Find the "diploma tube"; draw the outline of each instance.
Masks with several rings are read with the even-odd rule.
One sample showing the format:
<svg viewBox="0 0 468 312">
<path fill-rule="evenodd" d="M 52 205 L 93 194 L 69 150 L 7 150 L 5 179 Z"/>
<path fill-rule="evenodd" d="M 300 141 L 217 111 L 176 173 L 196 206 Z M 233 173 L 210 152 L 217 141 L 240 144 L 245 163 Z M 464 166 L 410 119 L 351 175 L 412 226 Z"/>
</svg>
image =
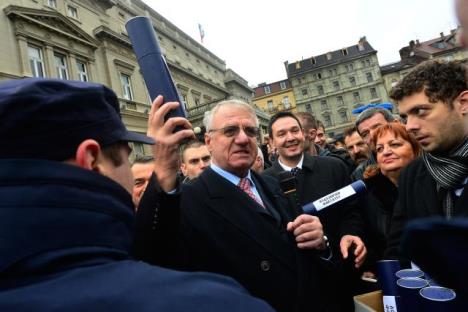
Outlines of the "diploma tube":
<svg viewBox="0 0 468 312">
<path fill-rule="evenodd" d="M 159 95 L 164 96 L 164 102 L 180 102 L 179 108 L 169 111 L 165 118 L 178 117 L 186 117 L 184 105 L 178 93 L 172 78 L 165 59 L 161 52 L 161 49 L 156 34 L 156 32 L 149 18 L 142 16 L 137 16 L 127 21 L 126 26 L 127 32 L 131 42 L 148 91 L 152 101 Z"/>
<path fill-rule="evenodd" d="M 365 183 L 361 180 L 357 180 L 351 184 L 312 202 L 305 205 L 303 207 L 304 212 L 308 214 L 315 214 L 323 209 L 324 209 L 340 202 L 347 199 L 351 199 L 353 197 L 365 194 L 367 190 Z"/>
</svg>

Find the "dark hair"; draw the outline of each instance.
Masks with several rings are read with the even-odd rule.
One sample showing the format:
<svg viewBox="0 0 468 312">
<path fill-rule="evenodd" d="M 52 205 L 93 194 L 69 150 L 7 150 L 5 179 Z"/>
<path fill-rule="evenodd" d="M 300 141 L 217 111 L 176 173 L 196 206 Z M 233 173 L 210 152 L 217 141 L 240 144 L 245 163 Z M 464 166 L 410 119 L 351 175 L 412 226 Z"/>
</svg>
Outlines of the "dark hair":
<svg viewBox="0 0 468 312">
<path fill-rule="evenodd" d="M 318 120 L 317 121 L 317 128 L 315 129 L 319 130 L 317 129 L 322 128 L 325 133 L 325 127 L 322 121 Z"/>
<path fill-rule="evenodd" d="M 279 119 L 283 118 L 288 117 L 292 118 L 296 120 L 300 128 L 303 129 L 303 128 L 298 118 L 298 117 L 291 112 L 287 111 L 281 111 L 272 116 L 268 124 L 268 129 L 269 137 L 272 138 L 273 138 L 273 136 L 272 125 Z"/>
<path fill-rule="evenodd" d="M 132 166 L 136 164 L 145 164 L 154 162 L 154 156 L 150 155 L 135 154 L 135 158 L 132 163 Z"/>
<path fill-rule="evenodd" d="M 375 131 L 372 136 L 371 141 L 371 146 L 376 146 L 377 139 L 389 132 L 402 139 L 410 143 L 414 154 L 416 158 L 422 154 L 422 149 L 418 141 L 414 137 L 413 135 L 406 130 L 405 126 L 400 123 L 396 122 L 392 122 L 387 124 L 379 126 Z M 366 168 L 364 174 L 364 178 L 369 178 L 375 176 L 379 172 L 380 168 L 376 165 L 371 165 Z"/>
<path fill-rule="evenodd" d="M 180 161 L 184 162 L 183 161 L 183 156 L 185 151 L 190 148 L 197 148 L 206 144 L 196 139 L 193 139 L 181 145 L 179 151 Z"/>
<path fill-rule="evenodd" d="M 313 115 L 309 112 L 299 112 L 295 113 L 299 120 L 303 120 L 304 122 L 304 124 L 302 124 L 302 127 L 307 131 L 311 129 L 317 129 L 317 121 Z"/>
<path fill-rule="evenodd" d="M 121 153 L 121 149 L 124 148 L 128 148 L 128 142 L 119 141 L 114 143 L 113 143 L 101 147 L 101 150 L 104 156 L 112 161 L 113 165 L 117 167 L 123 164 L 123 159 Z"/>
<path fill-rule="evenodd" d="M 359 135 L 359 133 L 356 127 L 356 126 L 352 126 L 347 128 L 343 131 L 343 138 L 347 137 L 348 136 L 352 136 L 354 132 L 358 132 Z"/>
<path fill-rule="evenodd" d="M 466 68 L 463 61 L 452 61 L 448 62 L 436 61 L 427 61 L 418 65 L 399 82 L 390 92 L 390 97 L 396 102 L 400 101 L 405 97 L 423 91 L 432 104 L 440 100 L 451 107 L 454 101 L 460 93 L 467 89 L 466 72 Z"/>
</svg>

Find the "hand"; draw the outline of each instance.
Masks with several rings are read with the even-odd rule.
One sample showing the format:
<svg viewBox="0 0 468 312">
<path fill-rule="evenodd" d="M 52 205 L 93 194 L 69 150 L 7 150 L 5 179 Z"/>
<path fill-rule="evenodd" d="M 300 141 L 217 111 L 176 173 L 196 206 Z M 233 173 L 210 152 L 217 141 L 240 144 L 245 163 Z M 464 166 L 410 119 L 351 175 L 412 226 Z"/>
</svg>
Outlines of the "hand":
<svg viewBox="0 0 468 312">
<path fill-rule="evenodd" d="M 163 98 L 160 94 L 153 102 L 149 116 L 148 123 L 148 128 L 147 135 L 152 138 L 157 142 L 152 147 L 155 163 L 154 171 L 158 179 L 159 184 L 164 191 L 168 192 L 176 188 L 176 176 L 179 169 L 179 145 L 186 139 L 191 138 L 195 138 L 190 122 L 186 119 L 181 117 L 173 117 L 164 122 L 164 117 L 171 109 L 175 109 L 180 104 L 177 102 L 170 102 L 163 104 Z M 173 132 L 177 125 L 186 129 L 173 133 Z"/>
<path fill-rule="evenodd" d="M 348 235 L 344 235 L 341 240 L 340 243 L 340 248 L 343 258 L 346 259 L 348 258 L 348 251 L 354 244 L 355 248 L 354 253 L 355 258 L 354 263 L 355 261 L 355 268 L 360 268 L 363 263 L 367 255 L 367 250 L 364 243 L 363 242 L 358 236 Z"/>
<path fill-rule="evenodd" d="M 287 224 L 287 230 L 293 233 L 296 238 L 297 247 L 301 249 L 317 249 L 322 250 L 326 248 L 326 243 L 324 237 L 322 225 L 318 217 L 305 214 L 302 214 L 293 221 Z"/>
</svg>

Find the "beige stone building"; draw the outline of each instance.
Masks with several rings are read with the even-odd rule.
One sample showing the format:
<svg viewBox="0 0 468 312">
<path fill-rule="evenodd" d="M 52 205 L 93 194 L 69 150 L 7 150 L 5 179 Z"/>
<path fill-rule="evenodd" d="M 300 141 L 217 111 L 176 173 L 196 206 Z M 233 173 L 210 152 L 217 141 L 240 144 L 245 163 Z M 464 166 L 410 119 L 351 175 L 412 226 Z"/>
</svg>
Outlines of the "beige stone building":
<svg viewBox="0 0 468 312">
<path fill-rule="evenodd" d="M 468 57 L 468 52 L 457 41 L 457 35 L 458 29 L 453 29 L 447 36 L 441 31 L 440 36 L 427 41 L 421 42 L 418 40 L 413 40 L 409 42 L 409 45 L 400 49 L 400 61 L 385 65 L 380 68 L 387 92 L 390 93 L 391 89 L 399 81 L 418 64 L 424 61 L 434 59 L 444 60 L 448 61 L 453 60 L 466 60 Z"/>
<path fill-rule="evenodd" d="M 324 54 L 315 56 L 292 63 L 285 62 L 288 79 L 291 81 L 298 111 L 308 111 L 313 113 L 315 117 L 324 123 L 328 135 L 332 137 L 342 134 L 344 129 L 352 124 L 353 118 L 351 111 L 364 104 L 387 102 L 388 96 L 380 72 L 377 53 L 367 41 L 365 37 L 359 40 L 358 44 Z"/>
<path fill-rule="evenodd" d="M 2 41 L 0 48 L 0 80 L 27 77 L 49 77 L 98 82 L 106 85 L 115 91 L 119 99 L 123 118 L 129 129 L 139 132 L 146 132 L 147 117 L 150 107 L 150 99 L 124 26 L 127 20 L 135 16 L 146 16 L 151 19 L 155 27 L 164 54 L 193 126 L 200 126 L 204 113 L 208 110 L 219 100 L 231 98 L 239 98 L 249 102 L 253 91 L 248 85 L 247 81 L 226 66 L 225 62 L 179 29 L 140 0 L 1 0 L 0 5 L 0 37 Z M 269 116 L 263 112 L 259 112 L 260 121 L 265 125 Z M 136 145 L 135 152 L 144 152 L 143 146 Z"/>
</svg>

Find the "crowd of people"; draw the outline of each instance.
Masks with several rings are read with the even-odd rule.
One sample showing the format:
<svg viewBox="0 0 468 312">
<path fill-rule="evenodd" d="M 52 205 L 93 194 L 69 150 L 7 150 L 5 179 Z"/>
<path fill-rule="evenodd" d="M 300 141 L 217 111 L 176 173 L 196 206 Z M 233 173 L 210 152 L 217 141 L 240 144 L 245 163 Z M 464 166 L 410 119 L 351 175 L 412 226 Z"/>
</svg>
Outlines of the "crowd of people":
<svg viewBox="0 0 468 312">
<path fill-rule="evenodd" d="M 377 277 L 377 260 L 398 258 L 403 266 L 409 266 L 413 258 L 399 249 L 405 226 L 411 220 L 434 216 L 450 220 L 468 215 L 468 93 L 466 64 L 459 61 L 427 61 L 417 66 L 394 87 L 390 96 L 398 108 L 399 118 L 384 108 L 369 108 L 356 117 L 355 125 L 344 132 L 344 148 L 327 143 L 324 126 L 310 113 L 278 112 L 270 118 L 265 146 L 260 144 L 259 122 L 251 105 L 234 99 L 219 102 L 204 118 L 204 142 L 197 140 L 188 119 L 180 117 L 164 118 L 179 102 L 165 102 L 162 96 L 156 97 L 150 110 L 147 136 L 128 131 L 121 120 L 117 97 L 110 89 L 99 84 L 51 79 L 27 78 L 0 83 L 0 134 L 0 307 L 1 311 L 81 311 L 85 310 L 140 311 L 353 311 L 353 296 L 377 288 L 377 284 L 366 282 Z M 303 206 L 356 181 L 363 180 L 368 193 L 310 214 L 304 213 Z M 136 155 L 131 165 L 129 141 L 149 144 L 152 155 Z"/>
</svg>

